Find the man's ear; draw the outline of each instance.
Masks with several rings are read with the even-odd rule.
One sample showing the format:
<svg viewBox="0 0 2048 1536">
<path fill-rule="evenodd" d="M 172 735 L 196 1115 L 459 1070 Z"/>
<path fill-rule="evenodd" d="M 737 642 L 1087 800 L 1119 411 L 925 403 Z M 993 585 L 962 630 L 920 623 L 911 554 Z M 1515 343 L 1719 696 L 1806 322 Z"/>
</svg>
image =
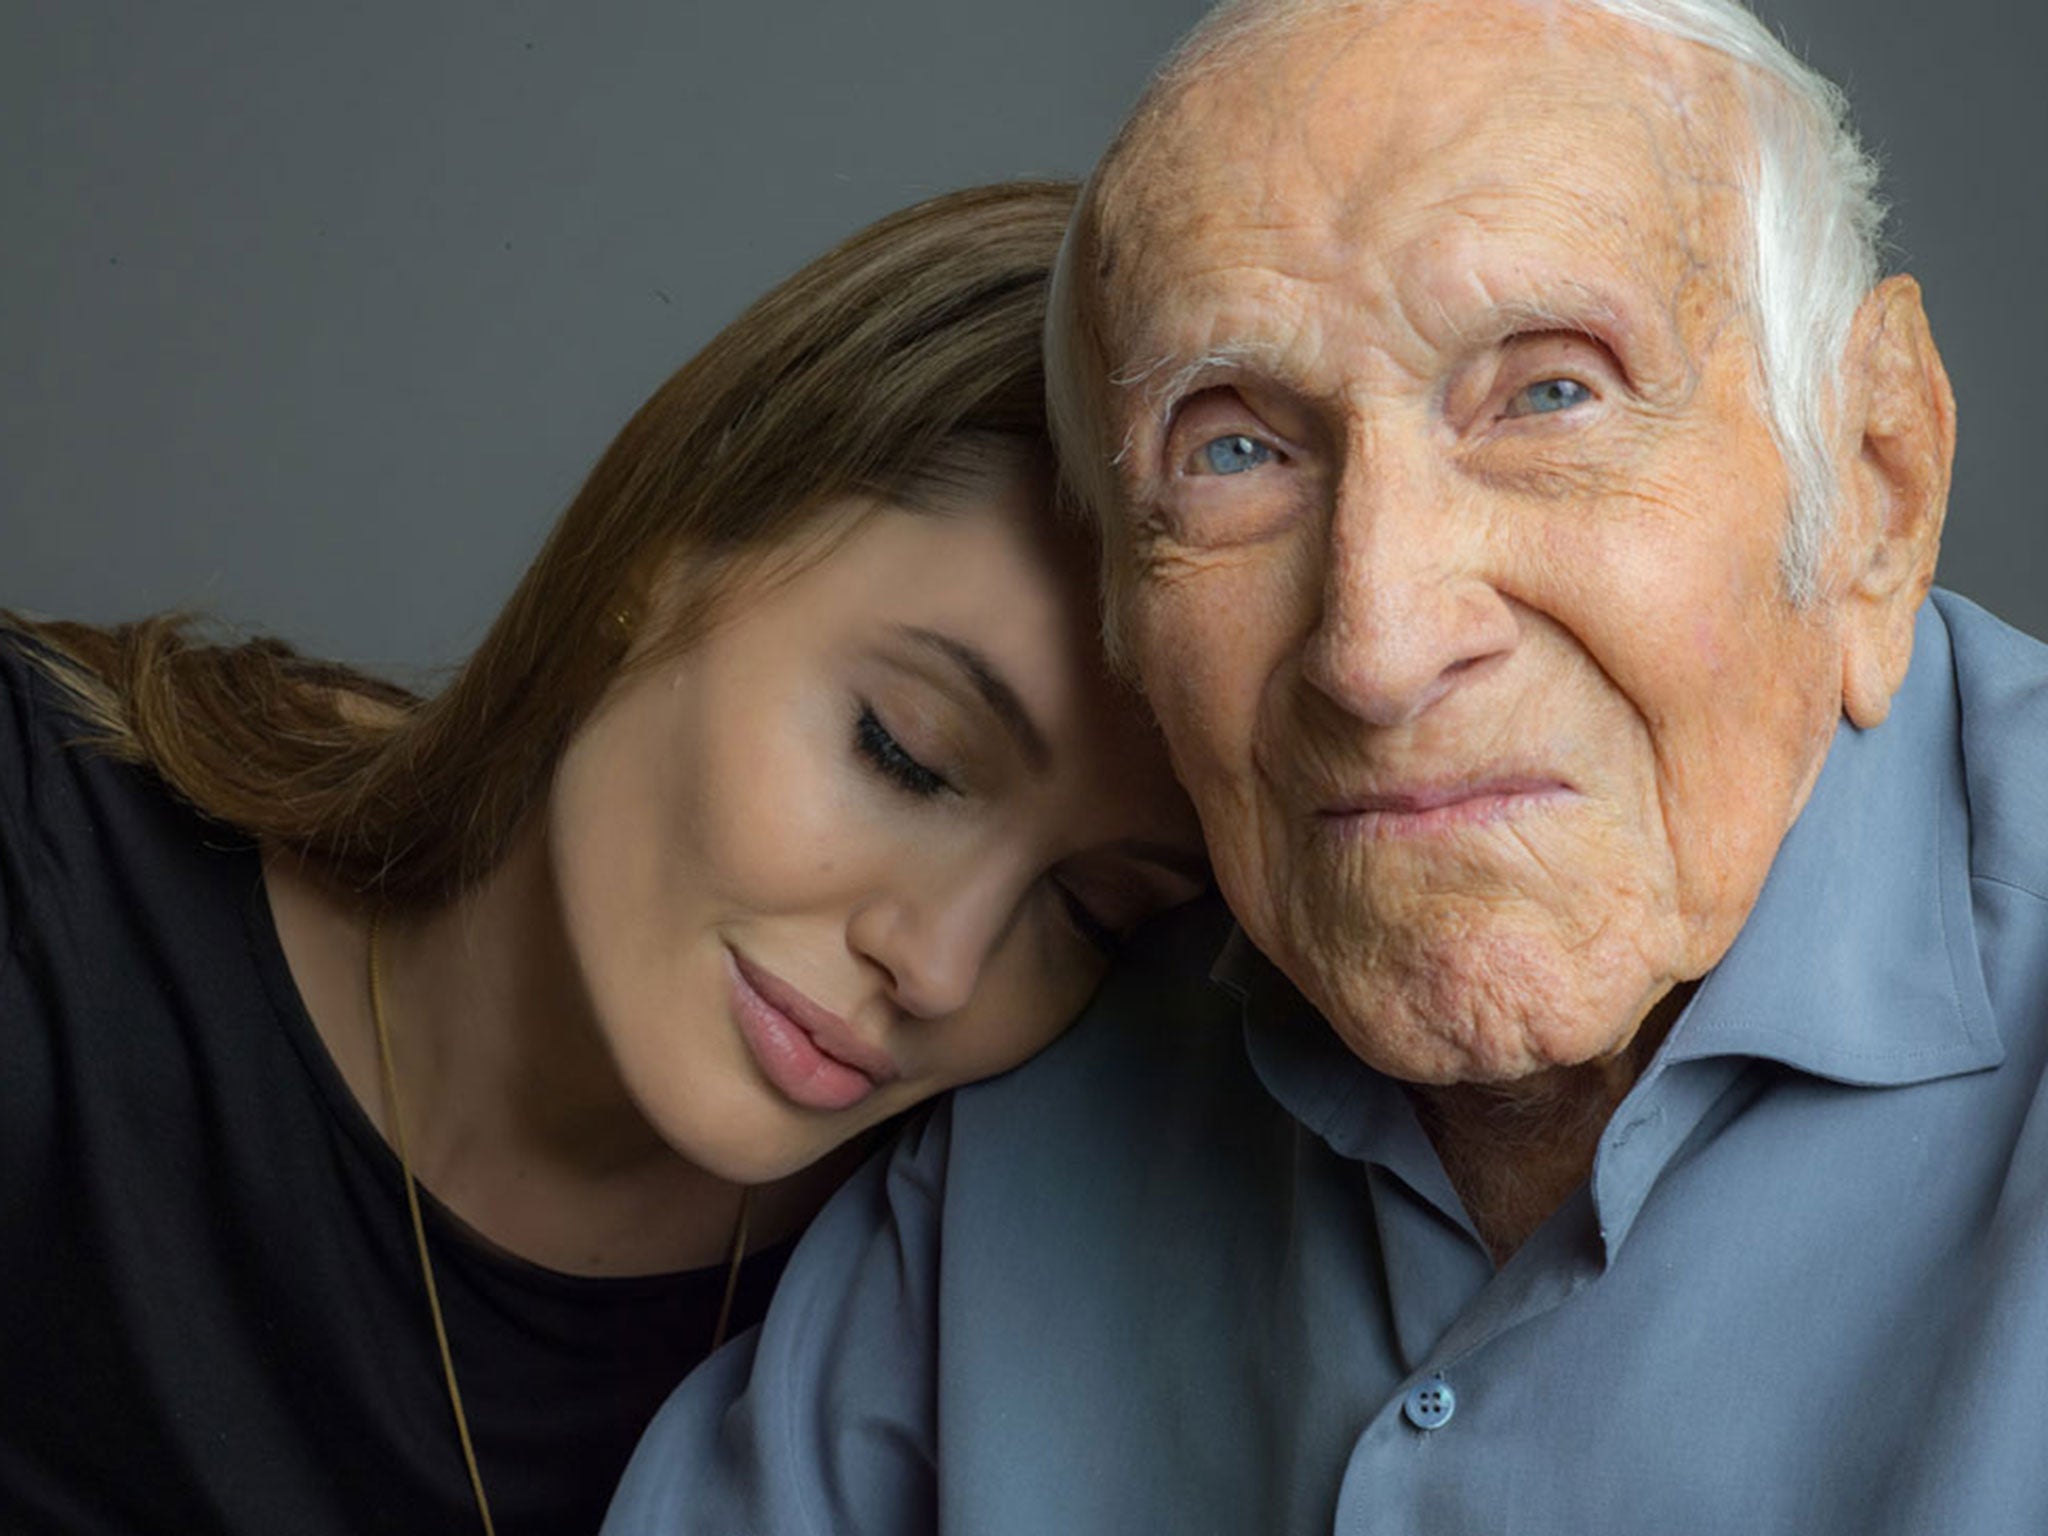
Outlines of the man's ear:
<svg viewBox="0 0 2048 1536">
<path fill-rule="evenodd" d="M 1916 616 L 1933 578 L 1947 499 L 1955 440 L 1955 401 L 1913 278 L 1899 274 L 1877 285 L 1859 308 L 1845 353 L 1839 438 L 1844 459 L 1834 568 L 1843 642 L 1843 709 L 1853 724 L 1866 728 L 1882 723 L 1910 662 Z"/>
</svg>

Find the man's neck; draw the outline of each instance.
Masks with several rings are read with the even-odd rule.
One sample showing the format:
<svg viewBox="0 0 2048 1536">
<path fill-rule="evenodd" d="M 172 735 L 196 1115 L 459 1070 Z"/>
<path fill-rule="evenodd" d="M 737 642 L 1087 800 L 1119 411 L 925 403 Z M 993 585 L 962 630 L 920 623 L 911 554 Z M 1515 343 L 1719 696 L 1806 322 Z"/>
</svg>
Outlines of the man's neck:
<svg viewBox="0 0 2048 1536">
<path fill-rule="evenodd" d="M 1501 1265 L 1589 1178 L 1603 1131 L 1654 1055 L 1694 988 L 1687 983 L 1664 995 L 1623 1049 L 1612 1056 L 1505 1084 L 1409 1085 L 1410 1097 L 1450 1181 L 1496 1264 Z"/>
</svg>

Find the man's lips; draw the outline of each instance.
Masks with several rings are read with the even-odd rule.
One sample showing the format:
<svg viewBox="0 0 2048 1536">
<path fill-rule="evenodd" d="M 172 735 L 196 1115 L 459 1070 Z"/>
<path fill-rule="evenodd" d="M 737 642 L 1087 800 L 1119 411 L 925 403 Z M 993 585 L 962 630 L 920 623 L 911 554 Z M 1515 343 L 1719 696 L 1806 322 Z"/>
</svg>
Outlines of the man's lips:
<svg viewBox="0 0 2048 1536">
<path fill-rule="evenodd" d="M 732 1011 L 744 1039 L 762 1072 L 783 1095 L 803 1107 L 825 1110 L 847 1109 L 901 1074 L 890 1055 L 862 1041 L 843 1018 L 820 1005 L 781 978 L 727 948 Z"/>
<path fill-rule="evenodd" d="M 1513 774 L 1454 780 L 1420 781 L 1381 786 L 1337 796 L 1318 806 L 1318 816 L 1338 830 L 1367 837 L 1407 837 L 1485 825 L 1572 793 L 1571 786 L 1555 776 Z"/>
</svg>

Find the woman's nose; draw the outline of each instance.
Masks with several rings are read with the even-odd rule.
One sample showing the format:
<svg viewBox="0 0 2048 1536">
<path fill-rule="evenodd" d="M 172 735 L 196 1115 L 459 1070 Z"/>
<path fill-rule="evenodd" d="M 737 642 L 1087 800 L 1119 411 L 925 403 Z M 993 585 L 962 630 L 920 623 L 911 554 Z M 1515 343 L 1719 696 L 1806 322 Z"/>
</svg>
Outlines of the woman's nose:
<svg viewBox="0 0 2048 1536">
<path fill-rule="evenodd" d="M 972 998 L 988 959 L 1010 927 L 1017 899 L 1015 884 L 985 867 L 929 888 L 876 893 L 857 907 L 847 927 L 850 946 L 884 972 L 893 1001 L 914 1017 L 935 1018 L 958 1011 Z"/>
</svg>

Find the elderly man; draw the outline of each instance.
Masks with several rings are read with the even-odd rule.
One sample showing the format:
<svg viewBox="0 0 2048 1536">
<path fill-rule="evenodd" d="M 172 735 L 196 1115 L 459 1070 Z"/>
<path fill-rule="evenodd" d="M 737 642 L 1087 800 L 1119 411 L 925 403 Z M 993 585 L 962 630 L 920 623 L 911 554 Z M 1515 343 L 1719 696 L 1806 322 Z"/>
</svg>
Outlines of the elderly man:
<svg viewBox="0 0 2048 1536">
<path fill-rule="evenodd" d="M 1911 280 L 1875 281 L 1873 185 L 1832 93 L 1728 0 L 1250 0 L 1213 15 L 1170 65 L 1100 169 L 1070 239 L 1051 335 L 1064 453 L 1106 526 L 1108 619 L 1198 805 L 1231 916 L 1189 912 L 1119 970 L 1070 1040 L 1013 1078 L 959 1096 L 820 1219 L 760 1337 L 688 1384 L 650 1435 L 614 1509 L 614 1531 L 1128 1533 L 2048 1530 L 2048 652 L 1929 585 L 1948 483 L 1953 403 Z"/>
</svg>

